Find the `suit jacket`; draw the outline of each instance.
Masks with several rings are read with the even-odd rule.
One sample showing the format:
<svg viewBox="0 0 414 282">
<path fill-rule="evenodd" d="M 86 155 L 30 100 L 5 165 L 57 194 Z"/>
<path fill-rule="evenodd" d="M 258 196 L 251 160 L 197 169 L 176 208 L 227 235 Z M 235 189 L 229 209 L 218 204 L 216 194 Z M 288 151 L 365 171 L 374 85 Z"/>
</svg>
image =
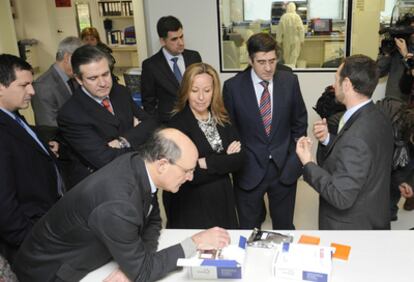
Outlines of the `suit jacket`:
<svg viewBox="0 0 414 282">
<path fill-rule="evenodd" d="M 393 147 L 393 138 L 392 129 L 389 119 L 375 107 L 374 103 L 369 103 L 361 108 L 351 116 L 337 136 L 331 135 L 329 144 L 323 148 L 323 162 L 320 167 L 313 163 L 308 163 L 304 168 L 304 179 L 320 194 L 319 215 L 319 229 L 390 229 L 390 223 L 390 182 Z"/>
<path fill-rule="evenodd" d="M 36 221 L 43 216 L 58 199 L 58 194 L 57 175 L 55 167 L 55 161 L 52 151 L 48 155 L 30 135 L 26 130 L 7 114 L 0 110 L 0 213 L 0 244 L 3 247 L 17 248 L 22 242 Z M 46 144 L 44 148 L 49 148 Z"/>
<path fill-rule="evenodd" d="M 156 121 L 146 113 L 135 105 L 129 92 L 126 87 L 118 84 L 114 84 L 109 96 L 115 115 L 113 115 L 106 109 L 84 93 L 80 87 L 61 109 L 58 114 L 58 121 L 60 133 L 64 143 L 68 145 L 70 152 L 71 166 L 67 169 L 71 179 L 74 184 L 96 170 L 100 168 L 118 156 L 134 149 L 145 142 L 148 137 L 155 129 L 157 125 Z M 109 147 L 107 144 L 111 141 L 121 136 L 126 138 L 133 148 L 118 149 Z M 138 126 L 133 127 L 133 117 L 138 118 L 141 122 Z"/>
<path fill-rule="evenodd" d="M 63 106 L 72 95 L 72 94 L 68 87 L 67 82 L 63 81 L 53 65 L 32 84 L 35 90 L 35 94 L 32 99 L 32 104 L 36 125 L 55 127 L 57 127 L 57 121 L 56 121 L 59 109 Z"/>
<path fill-rule="evenodd" d="M 177 100 L 177 93 L 179 88 L 179 84 L 164 55 L 161 48 L 160 51 L 151 57 L 143 61 L 142 68 L 141 90 L 142 92 L 142 103 L 145 111 L 151 114 L 157 114 L 161 122 L 165 122 L 169 120 L 171 116 L 171 112 Z M 195 51 L 186 49 L 183 53 L 183 56 L 186 68 L 192 64 L 197 63 L 202 61 L 200 54 Z"/>
<path fill-rule="evenodd" d="M 183 248 L 178 244 L 156 253 L 161 226 L 161 219 L 156 194 L 152 197 L 150 185 L 144 162 L 134 153 L 129 153 L 115 160 L 83 181 L 66 194 L 35 227 L 23 244 L 16 258 L 14 269 L 20 281 L 78 281 L 91 271 L 113 260 L 117 262 L 124 273 L 133 281 L 152 281 L 158 279 L 176 268 L 177 259 L 184 256 Z"/>
<path fill-rule="evenodd" d="M 295 183 L 302 172 L 301 165 L 295 151 L 296 144 L 295 139 L 306 134 L 307 124 L 307 113 L 298 82 L 297 76 L 290 72 L 277 70 L 273 78 L 273 113 L 270 137 L 267 136 L 264 128 L 251 77 L 251 67 L 224 82 L 223 92 L 225 105 L 239 133 L 245 156 L 245 161 L 241 170 L 237 174 L 235 179 L 239 187 L 246 190 L 252 190 L 260 183 L 266 172 L 270 156 L 280 171 L 280 181 L 288 185 Z"/>
</svg>

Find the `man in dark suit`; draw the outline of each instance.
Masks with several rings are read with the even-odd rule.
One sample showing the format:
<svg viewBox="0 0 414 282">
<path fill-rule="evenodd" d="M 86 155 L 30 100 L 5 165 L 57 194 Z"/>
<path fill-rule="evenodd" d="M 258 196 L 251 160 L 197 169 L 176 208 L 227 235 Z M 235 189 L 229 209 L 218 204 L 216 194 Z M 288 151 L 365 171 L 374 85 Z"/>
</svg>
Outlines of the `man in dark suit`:
<svg viewBox="0 0 414 282">
<path fill-rule="evenodd" d="M 375 61 L 364 55 L 355 55 L 345 59 L 336 72 L 335 87 L 335 98 L 346 107 L 346 111 L 340 121 L 337 134 L 328 131 L 326 119 L 315 122 L 313 129 L 314 135 L 323 145 L 318 152 L 320 162 L 319 166 L 313 161 L 310 138 L 304 136 L 298 140 L 296 151 L 304 167 L 304 180 L 310 184 L 320 195 L 319 214 L 319 229 L 390 229 L 389 192 L 393 149 L 393 135 L 390 119 L 374 105 L 371 98 L 378 82 L 378 74 Z"/>
<path fill-rule="evenodd" d="M 142 65 L 142 80 L 141 84 L 142 98 L 142 103 L 145 111 L 151 114 L 157 114 L 160 122 L 166 122 L 170 119 L 172 110 L 177 99 L 177 93 L 182 77 L 186 68 L 190 65 L 202 61 L 200 54 L 196 51 L 184 49 L 184 41 L 183 28 L 181 22 L 176 18 L 172 16 L 167 16 L 159 19 L 157 26 L 157 30 L 162 47 L 159 52 L 144 61 Z"/>
<path fill-rule="evenodd" d="M 263 197 L 267 192 L 273 229 L 294 229 L 293 220 L 297 180 L 301 173 L 301 165 L 295 153 L 295 140 L 306 133 L 307 125 L 307 113 L 298 82 L 297 76 L 288 71 L 276 70 L 277 58 L 277 44 L 269 34 L 259 33 L 249 38 L 247 45 L 249 56 L 250 67 L 224 83 L 223 92 L 225 105 L 234 124 L 238 128 L 245 156 L 245 162 L 240 172 L 235 175 L 235 190 L 238 213 L 241 228 L 249 229 L 261 226 L 265 213 Z"/>
<path fill-rule="evenodd" d="M 0 203 L 0 253 L 11 262 L 18 248 L 37 220 L 41 218 L 58 199 L 62 188 L 59 184 L 59 177 L 53 153 L 49 150 L 48 146 L 40 141 L 35 132 L 31 129 L 18 112 L 19 109 L 24 109 L 28 107 L 31 99 L 35 93 L 32 84 L 33 78 L 31 66 L 23 60 L 13 55 L 4 54 L 0 56 Z"/>
<path fill-rule="evenodd" d="M 176 129 L 164 129 L 153 134 L 140 153 L 129 153 L 122 156 L 87 178 L 65 195 L 61 200 L 35 227 L 23 244 L 17 256 L 14 269 L 20 281 L 78 281 L 91 271 L 114 259 L 119 265 L 119 269 L 114 271 L 106 281 L 127 281 L 117 279 L 123 278 L 129 281 L 155 281 L 176 268 L 177 259 L 190 256 L 199 248 L 222 248 L 230 242 L 229 234 L 223 229 L 216 227 L 196 234 L 177 245 L 156 252 L 161 228 L 161 219 L 156 194 L 157 188 L 175 193 L 185 181 L 191 181 L 198 157 L 197 149 L 188 137 Z"/>
<path fill-rule="evenodd" d="M 100 168 L 118 156 L 135 149 L 147 139 L 157 126 L 156 120 L 136 106 L 127 88 L 118 84 L 113 84 L 108 61 L 107 55 L 95 47 L 86 45 L 77 49 L 72 56 L 72 66 L 77 81 L 81 86 L 60 110 L 58 114 L 59 129 L 64 142 L 68 145 L 71 153 L 72 162 L 68 164 L 67 171 L 70 188 L 75 184 L 94 171 Z"/>
</svg>

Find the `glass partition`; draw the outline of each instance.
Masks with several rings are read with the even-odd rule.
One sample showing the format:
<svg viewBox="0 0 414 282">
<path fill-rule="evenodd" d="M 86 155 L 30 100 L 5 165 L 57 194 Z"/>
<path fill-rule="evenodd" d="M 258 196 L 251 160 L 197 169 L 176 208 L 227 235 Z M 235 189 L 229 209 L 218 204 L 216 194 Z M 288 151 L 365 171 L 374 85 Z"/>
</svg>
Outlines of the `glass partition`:
<svg viewBox="0 0 414 282">
<path fill-rule="evenodd" d="M 270 32 L 283 50 L 279 56 L 279 61 L 298 71 L 317 70 L 334 70 L 349 52 L 346 42 L 349 42 L 348 27 L 349 13 L 348 8 L 351 4 L 352 0 L 296 0 L 292 1 L 274 0 L 217 0 L 219 27 L 220 25 L 219 36 L 221 68 L 222 72 L 243 70 L 248 64 L 249 59 L 245 41 L 252 35 L 259 32 Z"/>
</svg>

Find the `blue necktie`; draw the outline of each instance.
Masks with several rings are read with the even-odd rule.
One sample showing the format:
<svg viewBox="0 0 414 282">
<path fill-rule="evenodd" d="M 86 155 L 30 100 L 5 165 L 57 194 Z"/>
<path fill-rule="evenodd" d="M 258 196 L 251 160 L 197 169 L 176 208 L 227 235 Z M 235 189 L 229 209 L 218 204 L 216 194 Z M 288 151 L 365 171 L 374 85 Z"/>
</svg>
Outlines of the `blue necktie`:
<svg viewBox="0 0 414 282">
<path fill-rule="evenodd" d="M 170 60 L 173 62 L 173 71 L 176 78 L 179 83 L 181 83 L 182 79 L 182 75 L 177 63 L 178 59 L 178 57 L 174 57 Z"/>
<path fill-rule="evenodd" d="M 43 144 L 38 138 L 35 132 L 26 124 L 23 121 L 19 116 L 15 115 L 15 119 L 16 121 L 36 142 L 44 151 L 44 152 L 50 156 L 49 152 L 48 151 Z M 61 176 L 55 163 L 54 162 L 54 166 L 57 176 L 57 191 L 59 196 L 62 196 L 63 194 L 63 182 Z"/>
</svg>

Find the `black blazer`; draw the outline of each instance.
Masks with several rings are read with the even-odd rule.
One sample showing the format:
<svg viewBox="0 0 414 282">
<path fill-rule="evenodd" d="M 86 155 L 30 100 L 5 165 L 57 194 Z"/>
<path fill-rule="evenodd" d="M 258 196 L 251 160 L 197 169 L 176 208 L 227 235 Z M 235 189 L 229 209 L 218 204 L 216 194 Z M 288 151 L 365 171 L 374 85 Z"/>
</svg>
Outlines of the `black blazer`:
<svg viewBox="0 0 414 282">
<path fill-rule="evenodd" d="M 42 217 L 58 199 L 57 174 L 55 168 L 55 159 L 53 153 L 49 151 L 49 155 L 45 152 L 27 132 L 17 122 L 4 112 L 0 110 L 0 226 L 0 246 L 15 248 L 19 246 L 32 227 L 35 222 Z M 45 143 L 45 148 L 49 148 Z"/>
<path fill-rule="evenodd" d="M 66 194 L 35 227 L 23 244 L 17 256 L 14 269 L 20 281 L 78 281 L 91 271 L 113 260 L 117 262 L 122 270 L 131 281 L 152 281 L 159 279 L 167 273 L 177 268 L 176 263 L 178 258 L 184 257 L 184 252 L 180 244 L 172 246 L 156 253 L 161 227 L 161 220 L 156 194 L 152 198 L 150 185 L 144 162 L 134 153 L 126 154 L 115 160 L 83 181 Z"/>
<path fill-rule="evenodd" d="M 263 178 L 268 166 L 270 156 L 280 171 L 280 181 L 286 184 L 293 184 L 302 173 L 302 167 L 295 151 L 296 139 L 306 134 L 307 126 L 307 113 L 298 82 L 297 76 L 290 72 L 277 70 L 273 78 L 273 88 L 272 123 L 270 137 L 266 135 L 259 109 L 251 76 L 251 69 L 250 67 L 224 83 L 223 96 L 226 107 L 240 135 L 242 145 L 244 150 L 245 158 L 242 169 L 237 174 L 235 179 L 239 187 L 246 190 L 254 189 Z"/>
<path fill-rule="evenodd" d="M 145 111 L 151 114 L 157 114 L 161 122 L 165 122 L 169 120 L 171 116 L 171 112 L 177 100 L 177 93 L 179 88 L 179 84 L 164 55 L 161 48 L 158 53 L 143 61 L 142 68 L 142 81 L 141 79 L 142 103 Z M 183 53 L 183 56 L 186 68 L 192 64 L 197 63 L 202 61 L 200 54 L 196 51 L 186 49 Z"/>
<path fill-rule="evenodd" d="M 63 142 L 67 144 L 71 153 L 70 157 L 73 165 L 68 169 L 70 177 L 74 182 L 70 184 L 75 184 L 86 176 L 108 163 L 115 158 L 143 144 L 157 126 L 155 119 L 150 116 L 141 109 L 134 103 L 130 94 L 126 87 L 118 84 L 114 84 L 109 95 L 115 114 L 114 116 L 94 100 L 85 94 L 81 88 L 76 92 L 60 110 L 58 116 L 58 123 L 60 132 Z M 121 136 L 126 138 L 133 148 L 116 149 L 108 146 L 107 143 Z M 138 126 L 133 127 L 133 117 L 137 117 L 141 122 Z"/>
</svg>

